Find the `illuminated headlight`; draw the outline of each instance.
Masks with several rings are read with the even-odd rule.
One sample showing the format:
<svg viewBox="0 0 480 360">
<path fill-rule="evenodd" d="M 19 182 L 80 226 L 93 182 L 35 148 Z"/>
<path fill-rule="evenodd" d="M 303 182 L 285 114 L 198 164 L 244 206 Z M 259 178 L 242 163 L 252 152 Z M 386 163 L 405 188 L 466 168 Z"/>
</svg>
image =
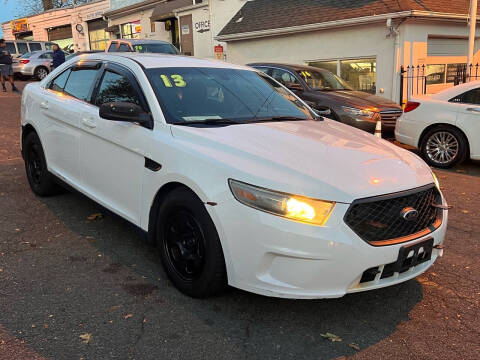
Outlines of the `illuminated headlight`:
<svg viewBox="0 0 480 360">
<path fill-rule="evenodd" d="M 436 188 L 440 191 L 440 185 L 437 177 L 433 172 L 432 170 L 432 174 Z"/>
<path fill-rule="evenodd" d="M 364 109 L 354 108 L 350 107 L 342 106 L 342 109 L 346 112 L 354 116 L 356 116 L 370 118 L 370 119 L 374 117 L 376 113 L 370 109 Z"/>
<path fill-rule="evenodd" d="M 325 225 L 329 218 L 335 206 L 335 202 L 312 199 L 305 197 L 275 191 L 251 185 L 230 179 L 229 183 L 232 193 L 237 200 L 243 204 L 262 211 L 297 221 L 308 223 L 321 226 Z"/>
</svg>

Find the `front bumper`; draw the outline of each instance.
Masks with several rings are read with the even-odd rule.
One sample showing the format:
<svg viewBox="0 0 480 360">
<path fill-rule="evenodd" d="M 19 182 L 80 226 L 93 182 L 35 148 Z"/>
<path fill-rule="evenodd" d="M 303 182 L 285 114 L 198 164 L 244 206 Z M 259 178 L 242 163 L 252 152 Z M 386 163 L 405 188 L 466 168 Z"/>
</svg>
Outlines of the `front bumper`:
<svg viewBox="0 0 480 360">
<path fill-rule="evenodd" d="M 337 204 L 326 226 L 321 227 L 295 222 L 247 207 L 233 199 L 208 209 L 215 223 L 221 239 L 227 266 L 229 285 L 248 291 L 269 296 L 291 298 L 334 298 L 343 296 L 348 293 L 369 290 L 396 284 L 412 278 L 426 271 L 435 261 L 442 251 L 434 248 L 430 260 L 404 272 L 387 278 L 361 283 L 362 273 L 373 267 L 381 267 L 396 261 L 401 247 L 428 238 L 434 238 L 434 246 L 442 244 L 445 236 L 448 215 L 445 210 L 442 224 L 437 230 L 427 236 L 404 243 L 390 246 L 374 247 L 362 240 L 344 223 L 343 218 L 349 206 L 348 204 Z"/>
</svg>

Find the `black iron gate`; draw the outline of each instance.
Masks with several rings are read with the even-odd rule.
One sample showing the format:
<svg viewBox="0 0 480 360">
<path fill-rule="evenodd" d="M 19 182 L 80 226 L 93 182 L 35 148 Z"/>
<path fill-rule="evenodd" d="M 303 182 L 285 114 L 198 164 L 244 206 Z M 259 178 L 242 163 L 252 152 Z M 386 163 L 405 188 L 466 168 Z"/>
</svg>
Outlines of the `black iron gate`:
<svg viewBox="0 0 480 360">
<path fill-rule="evenodd" d="M 414 66 L 412 65 L 407 67 L 401 66 L 400 75 L 400 106 L 413 95 L 424 95 L 427 91 L 427 86 L 430 76 L 435 74 L 427 74 L 425 65 L 420 65 Z M 465 64 L 458 67 L 453 79 L 453 85 L 455 86 L 464 83 L 480 79 L 480 66 L 477 62 L 476 66 L 471 64 L 468 66 Z"/>
<path fill-rule="evenodd" d="M 400 105 L 403 105 L 405 97 L 407 99 L 412 95 L 422 95 L 426 93 L 427 81 L 425 71 L 425 65 L 409 66 L 405 68 L 402 64 L 400 72 Z"/>
</svg>

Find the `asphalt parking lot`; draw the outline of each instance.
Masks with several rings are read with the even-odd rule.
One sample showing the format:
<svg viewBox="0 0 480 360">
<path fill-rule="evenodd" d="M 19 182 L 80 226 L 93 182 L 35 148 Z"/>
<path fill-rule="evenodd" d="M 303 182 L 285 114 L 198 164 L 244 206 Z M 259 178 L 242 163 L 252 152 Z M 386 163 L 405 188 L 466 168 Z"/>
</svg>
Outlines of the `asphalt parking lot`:
<svg viewBox="0 0 480 360">
<path fill-rule="evenodd" d="M 480 216 L 480 164 L 471 162 L 451 171 L 436 171 L 447 199 L 452 206 L 444 256 L 426 274 L 403 284 L 375 291 L 350 295 L 340 299 L 305 301 L 286 300 L 263 297 L 232 289 L 219 297 L 201 300 L 187 298 L 170 285 L 152 248 L 146 244 L 133 226 L 79 194 L 67 192 L 52 198 L 36 198 L 28 187 L 19 148 L 20 125 L 19 121 L 20 96 L 12 93 L 0 94 L 0 359 L 305 359 L 478 359 L 480 355 L 480 261 Z M 323 337 L 327 332 L 336 335 L 336 342 Z"/>
</svg>

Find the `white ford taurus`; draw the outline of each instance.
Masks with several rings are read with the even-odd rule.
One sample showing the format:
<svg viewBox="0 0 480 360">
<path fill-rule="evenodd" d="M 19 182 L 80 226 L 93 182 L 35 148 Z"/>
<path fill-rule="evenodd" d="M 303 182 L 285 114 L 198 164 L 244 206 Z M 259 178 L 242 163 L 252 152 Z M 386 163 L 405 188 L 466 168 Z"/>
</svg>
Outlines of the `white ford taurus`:
<svg viewBox="0 0 480 360">
<path fill-rule="evenodd" d="M 130 54 L 92 54 L 66 62 L 41 82 L 26 86 L 22 101 L 22 152 L 31 189 L 39 196 L 53 195 L 57 183 L 66 183 L 144 230 L 158 249 L 167 274 L 176 287 L 188 295 L 199 297 L 215 294 L 229 285 L 264 295 L 297 298 L 339 297 L 349 293 L 392 285 L 412 278 L 428 269 L 441 254 L 447 221 L 446 205 L 432 171 L 417 156 L 364 132 L 331 120 L 320 118 L 297 97 L 269 77 L 252 69 L 219 62 L 177 56 Z"/>
</svg>

